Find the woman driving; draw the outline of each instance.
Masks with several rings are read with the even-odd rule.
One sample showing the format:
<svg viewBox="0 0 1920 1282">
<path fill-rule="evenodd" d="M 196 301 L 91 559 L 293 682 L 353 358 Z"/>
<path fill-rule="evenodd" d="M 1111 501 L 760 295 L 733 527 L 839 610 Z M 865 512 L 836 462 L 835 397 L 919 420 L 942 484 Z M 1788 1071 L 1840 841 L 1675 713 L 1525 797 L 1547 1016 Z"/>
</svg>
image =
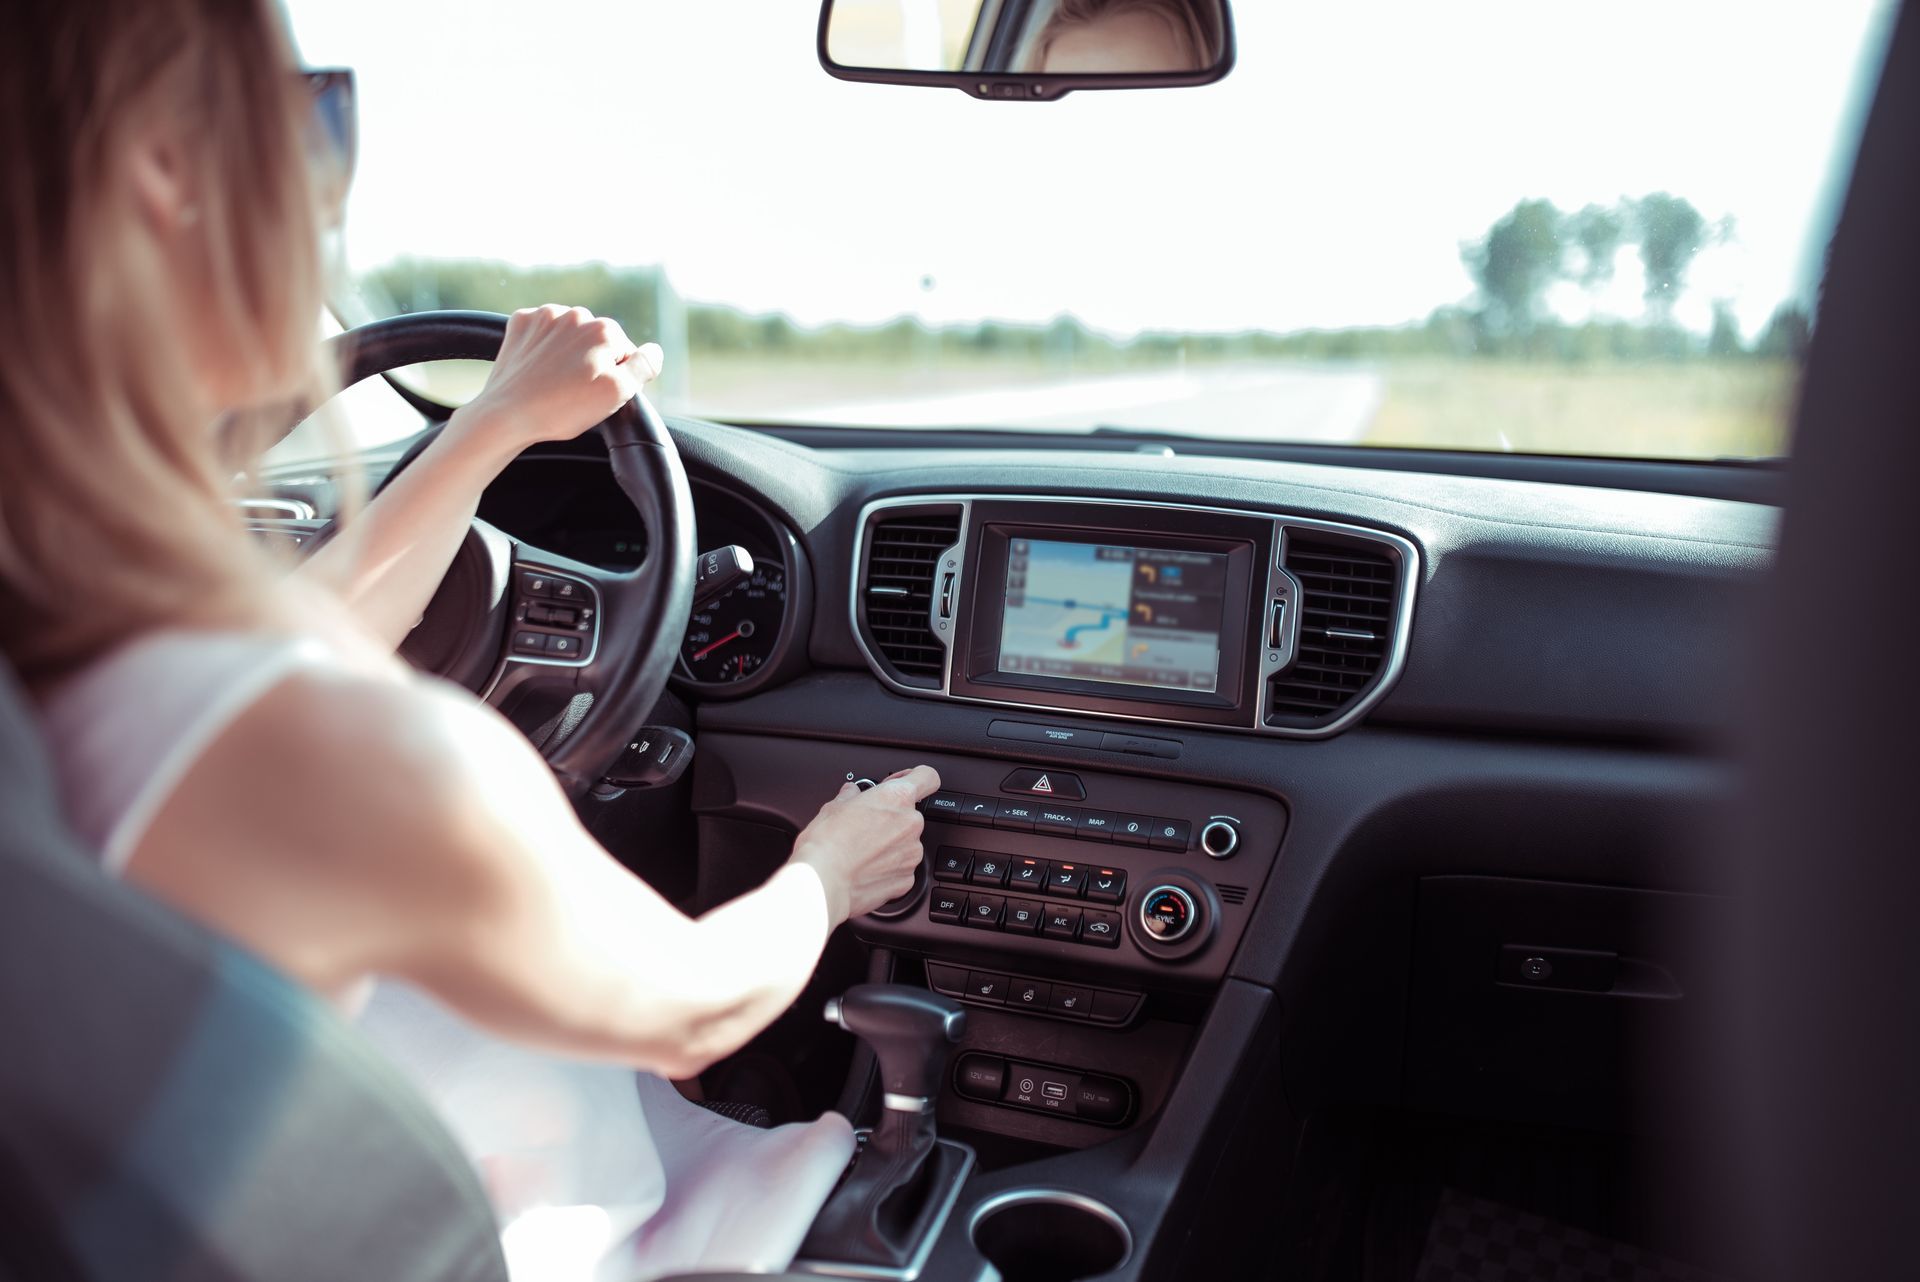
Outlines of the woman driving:
<svg viewBox="0 0 1920 1282">
<path fill-rule="evenodd" d="M 561 1056 L 542 1089 L 595 1084 L 575 1099 L 633 1099 L 631 1073 L 577 1068 L 586 1059 L 685 1078 L 740 1047 L 796 999 L 832 929 L 907 889 L 921 856 L 916 802 L 939 784 L 926 766 L 827 801 L 766 885 L 692 921 L 593 841 L 527 738 L 466 691 L 414 673 L 393 655 L 448 567 L 488 482 L 528 444 L 580 435 L 635 395 L 661 365 L 658 347 L 637 348 L 614 321 L 554 305 L 516 313 L 486 386 L 418 460 L 296 572 L 288 573 L 248 540 L 232 502 L 232 477 L 258 455 L 247 424 L 328 384 L 316 347 L 325 284 L 319 244 L 350 163 L 349 79 L 300 74 L 281 15 L 264 0 L 19 0 L 0 52 L 0 562 L 0 650 L 32 692 L 60 772 L 66 810 L 111 870 L 232 937 L 349 1009 L 373 977 L 406 981 L 501 1041 Z M 775 1169 L 799 1153 L 818 1195 L 796 1186 L 794 1219 L 803 1227 L 851 1148 L 845 1122 L 833 1117 L 740 1155 Z M 557 1195 L 505 1159 L 483 1170 L 503 1212 L 588 1196 L 577 1186 Z M 679 1098 L 642 1088 L 661 1152 L 645 1179 L 680 1169 L 659 1121 Z M 641 1218 L 668 1198 L 628 1177 L 620 1199 Z M 742 1141 L 695 1128 L 680 1130 L 714 1154 Z M 596 1113 L 602 1142 L 643 1143 Z"/>
</svg>

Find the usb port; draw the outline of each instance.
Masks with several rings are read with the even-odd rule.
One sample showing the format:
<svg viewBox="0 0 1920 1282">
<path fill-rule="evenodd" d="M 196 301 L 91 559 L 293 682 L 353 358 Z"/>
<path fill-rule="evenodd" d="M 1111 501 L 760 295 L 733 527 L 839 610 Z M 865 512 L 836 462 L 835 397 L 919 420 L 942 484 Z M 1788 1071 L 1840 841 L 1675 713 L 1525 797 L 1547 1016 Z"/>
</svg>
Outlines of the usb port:
<svg viewBox="0 0 1920 1282">
<path fill-rule="evenodd" d="M 1064 1099 L 1068 1092 L 1065 1084 L 1049 1081 L 1042 1084 L 1042 1091 L 1045 1096 L 1056 1099 Z"/>
</svg>

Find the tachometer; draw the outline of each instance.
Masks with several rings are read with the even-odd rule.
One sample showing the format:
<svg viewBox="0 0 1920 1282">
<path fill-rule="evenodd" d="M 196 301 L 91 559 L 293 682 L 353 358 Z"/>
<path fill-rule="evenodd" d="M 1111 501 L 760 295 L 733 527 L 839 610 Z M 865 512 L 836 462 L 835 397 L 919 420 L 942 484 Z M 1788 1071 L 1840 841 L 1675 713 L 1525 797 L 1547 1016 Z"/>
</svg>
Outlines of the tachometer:
<svg viewBox="0 0 1920 1282">
<path fill-rule="evenodd" d="M 775 561 L 759 563 L 752 576 L 692 615 L 682 650 L 682 660 L 688 675 L 701 682 L 722 683 L 740 681 L 760 668 L 775 651 L 785 610 L 787 588 L 784 569 Z"/>
</svg>

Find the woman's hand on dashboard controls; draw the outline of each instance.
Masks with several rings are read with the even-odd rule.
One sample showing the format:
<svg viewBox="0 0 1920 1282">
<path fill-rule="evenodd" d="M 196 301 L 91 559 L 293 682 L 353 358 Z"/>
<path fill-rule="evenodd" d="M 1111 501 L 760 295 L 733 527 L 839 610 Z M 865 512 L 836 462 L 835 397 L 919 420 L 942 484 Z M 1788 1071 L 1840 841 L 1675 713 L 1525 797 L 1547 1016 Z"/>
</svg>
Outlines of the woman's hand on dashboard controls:
<svg viewBox="0 0 1920 1282">
<path fill-rule="evenodd" d="M 455 416 L 451 429 L 481 436 L 509 458 L 535 442 L 571 439 L 604 420 L 657 376 L 663 365 L 663 350 L 655 343 L 635 346 L 615 319 L 594 316 L 588 309 L 551 304 L 517 311 L 510 317 L 501 348 L 480 394 Z"/>
<path fill-rule="evenodd" d="M 920 838 L 924 823 L 916 804 L 939 788 L 941 779 L 932 767 L 921 765 L 894 774 L 863 793 L 849 781 L 797 837 L 791 861 L 811 867 L 823 882 L 834 924 L 864 914 L 909 890 L 923 854 Z"/>
</svg>

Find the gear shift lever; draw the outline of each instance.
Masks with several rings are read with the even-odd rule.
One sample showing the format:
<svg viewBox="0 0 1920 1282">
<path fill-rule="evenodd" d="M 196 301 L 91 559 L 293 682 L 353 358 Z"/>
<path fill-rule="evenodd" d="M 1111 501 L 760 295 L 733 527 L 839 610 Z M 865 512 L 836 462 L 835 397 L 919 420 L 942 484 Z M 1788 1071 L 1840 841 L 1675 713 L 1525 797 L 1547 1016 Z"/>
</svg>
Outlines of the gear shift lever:
<svg viewBox="0 0 1920 1282">
<path fill-rule="evenodd" d="M 825 1018 L 866 1041 L 877 1056 L 884 1110 L 842 1181 L 820 1213 L 800 1251 L 800 1258 L 865 1265 L 903 1267 L 937 1230 L 973 1160 L 969 1148 L 936 1138 L 934 1108 L 952 1048 L 965 1033 L 966 1011 L 956 1001 L 925 990 L 898 984 L 863 984 L 828 1002 Z"/>
<path fill-rule="evenodd" d="M 966 1012 L 956 1001 L 928 991 L 895 984 L 863 984 L 850 989 L 843 997 L 828 1000 L 825 1019 L 858 1036 L 872 1048 L 878 1061 L 886 1109 L 919 1114 L 931 1112 L 952 1046 L 965 1034 Z"/>
</svg>

